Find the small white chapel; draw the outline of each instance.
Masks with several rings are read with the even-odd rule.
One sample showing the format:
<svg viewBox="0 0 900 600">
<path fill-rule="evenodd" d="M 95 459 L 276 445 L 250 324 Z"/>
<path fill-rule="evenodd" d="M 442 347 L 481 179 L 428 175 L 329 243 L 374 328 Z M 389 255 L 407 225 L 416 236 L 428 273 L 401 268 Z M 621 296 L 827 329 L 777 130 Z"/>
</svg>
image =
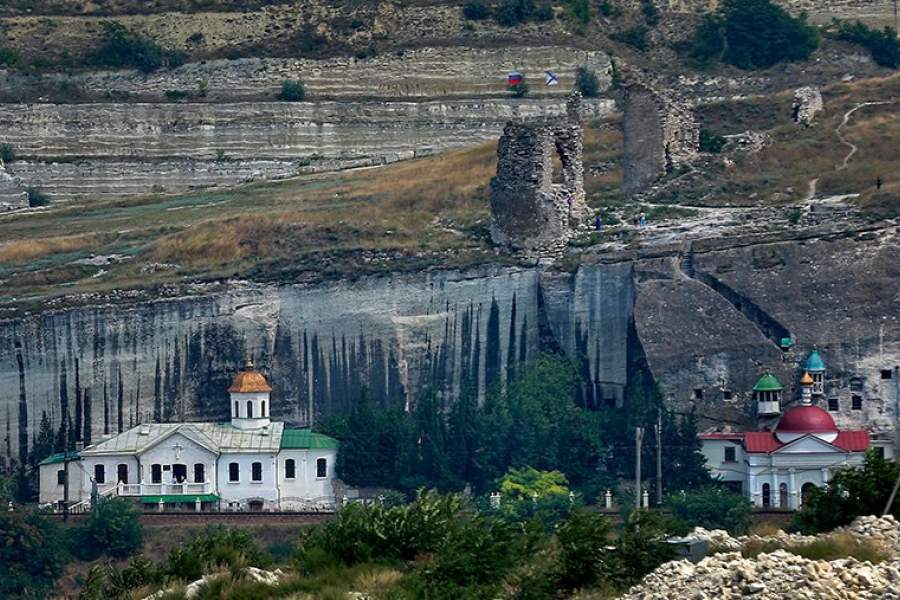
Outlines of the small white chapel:
<svg viewBox="0 0 900 600">
<path fill-rule="evenodd" d="M 306 429 L 287 428 L 283 422 L 270 421 L 270 384 L 249 360 L 242 370 L 236 374 L 229 389 L 231 418 L 229 422 L 144 423 L 78 451 L 52 455 L 40 463 L 40 503 L 57 509 L 82 510 L 99 497 L 116 496 L 131 498 L 152 510 L 186 509 L 191 510 L 259 511 L 298 510 L 330 511 L 335 507 L 335 464 L 338 448 L 338 440 Z"/>
</svg>

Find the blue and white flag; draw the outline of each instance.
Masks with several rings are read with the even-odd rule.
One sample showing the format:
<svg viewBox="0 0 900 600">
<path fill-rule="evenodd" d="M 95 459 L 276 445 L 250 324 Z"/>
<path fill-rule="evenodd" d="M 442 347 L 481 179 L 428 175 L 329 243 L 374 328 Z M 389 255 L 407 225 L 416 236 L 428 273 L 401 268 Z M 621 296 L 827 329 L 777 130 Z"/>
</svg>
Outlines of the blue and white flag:
<svg viewBox="0 0 900 600">
<path fill-rule="evenodd" d="M 559 81 L 558 82 L 558 77 L 554 72 L 550 71 L 546 71 L 546 85 L 551 86 L 558 85 Z"/>
</svg>

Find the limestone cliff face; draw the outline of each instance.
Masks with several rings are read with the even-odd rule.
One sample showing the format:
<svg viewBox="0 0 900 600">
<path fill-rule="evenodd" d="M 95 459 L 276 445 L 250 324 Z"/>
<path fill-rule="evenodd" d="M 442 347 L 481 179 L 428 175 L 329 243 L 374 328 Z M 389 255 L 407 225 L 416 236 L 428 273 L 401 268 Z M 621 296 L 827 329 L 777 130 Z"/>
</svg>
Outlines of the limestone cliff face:
<svg viewBox="0 0 900 600">
<path fill-rule="evenodd" d="M 0 421 L 14 432 L 26 430 L 29 440 L 45 409 L 58 424 L 60 414 L 80 415 L 83 435 L 93 438 L 125 429 L 143 415 L 163 420 L 228 418 L 226 387 L 235 368 L 249 352 L 268 373 L 273 386 L 272 417 L 306 425 L 326 415 L 349 410 L 366 388 L 369 399 L 380 404 L 409 402 L 422 387 L 435 386 L 449 400 L 466 384 L 483 394 L 488 385 L 505 382 L 510 369 L 547 348 L 562 348 L 574 357 L 592 385 L 584 390 L 586 403 L 620 398 L 626 381 L 626 345 L 632 305 L 630 265 L 590 267 L 572 275 L 543 276 L 538 270 L 492 269 L 476 272 L 445 272 L 416 277 L 389 277 L 315 287 L 235 285 L 230 292 L 129 307 L 79 309 L 0 323 Z"/>
<path fill-rule="evenodd" d="M 897 428 L 900 375 L 900 238 L 896 224 L 800 239 L 778 236 L 702 240 L 689 248 L 659 248 L 629 258 L 609 256 L 570 273 L 521 268 L 486 268 L 463 272 L 450 271 L 307 286 L 234 283 L 225 291 L 132 305 L 72 309 L 0 322 L 0 428 L 8 429 L 12 453 L 17 453 L 16 439 L 27 446 L 45 410 L 57 426 L 64 411 L 81 424 L 81 435 L 92 438 L 124 429 L 141 416 L 166 420 L 227 418 L 226 388 L 233 372 L 250 352 L 270 377 L 273 389 L 272 415 L 277 418 L 304 425 L 351 408 L 365 390 L 374 403 L 400 405 L 413 401 L 418 390 L 433 385 L 449 403 L 465 385 L 483 395 L 489 385 L 505 383 L 514 366 L 544 351 L 562 350 L 573 359 L 587 381 L 579 402 L 597 408 L 622 404 L 630 366 L 643 357 L 675 411 L 698 410 L 703 427 L 755 427 L 751 388 L 763 370 L 773 370 L 786 386 L 785 403 L 795 402 L 799 362 L 817 345 L 829 366 L 825 399 L 837 401 L 836 419 L 841 427 L 868 427 L 889 440 Z M 783 336 L 795 340 L 794 349 L 785 353 L 777 344 Z"/>
</svg>

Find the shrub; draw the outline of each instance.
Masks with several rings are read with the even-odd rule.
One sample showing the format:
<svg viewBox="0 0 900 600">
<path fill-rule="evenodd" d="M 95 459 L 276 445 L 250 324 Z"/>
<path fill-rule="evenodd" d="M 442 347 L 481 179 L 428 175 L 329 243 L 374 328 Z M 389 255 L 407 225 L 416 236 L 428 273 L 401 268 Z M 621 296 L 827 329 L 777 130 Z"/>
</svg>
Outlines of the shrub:
<svg viewBox="0 0 900 600">
<path fill-rule="evenodd" d="M 79 596 L 79 600 L 103 600 L 123 598 L 129 598 L 129 591 L 145 586 L 160 583 L 162 579 L 162 574 L 151 562 L 140 556 L 132 557 L 126 566 L 120 568 L 110 563 L 97 564 L 91 567 L 86 577 Z"/>
<path fill-rule="evenodd" d="M 165 49 L 153 41 L 138 33 L 129 30 L 119 23 L 105 22 L 102 24 L 104 31 L 104 37 L 99 47 L 90 60 L 96 65 L 114 67 L 134 67 L 146 73 L 163 68 L 174 68 L 186 62 L 188 56 L 183 52 Z"/>
<path fill-rule="evenodd" d="M 806 60 L 818 46 L 819 41 L 817 28 L 807 24 L 805 15 L 794 17 L 770 0 L 725 0 L 716 15 L 708 17 L 700 25 L 687 49 L 689 54 L 696 60 L 703 62 L 718 58 L 741 69 L 752 69 L 767 68 L 780 62 Z"/>
<path fill-rule="evenodd" d="M 613 18 L 621 16 L 623 13 L 623 9 L 616 3 L 611 0 L 601 0 L 598 5 L 598 9 L 603 16 Z"/>
<path fill-rule="evenodd" d="M 192 540 L 186 545 L 171 551 L 164 570 L 169 576 L 190 581 L 200 579 L 207 567 L 223 566 L 233 568 L 252 566 L 263 568 L 268 566 L 272 560 L 259 547 L 248 532 L 219 527 L 209 529 Z"/>
<path fill-rule="evenodd" d="M 50 201 L 48 197 L 36 188 L 30 186 L 26 191 L 28 199 L 29 207 L 40 207 L 48 205 Z"/>
<path fill-rule="evenodd" d="M 860 45 L 868 50 L 877 65 L 896 69 L 900 64 L 900 41 L 897 37 L 897 33 L 893 28 L 885 26 L 883 30 L 879 31 L 868 27 L 859 21 L 852 24 L 842 23 L 836 38 Z"/>
<path fill-rule="evenodd" d="M 176 102 L 186 99 L 189 95 L 189 92 L 182 90 L 166 90 L 164 93 L 167 99 L 171 101 Z"/>
<path fill-rule="evenodd" d="M 649 31 L 647 27 L 643 25 L 638 25 L 621 31 L 615 32 L 610 35 L 611 39 L 618 41 L 634 48 L 640 51 L 646 51 L 649 47 L 648 35 Z"/>
<path fill-rule="evenodd" d="M 525 22 L 531 18 L 535 9 L 533 0 L 503 0 L 496 9 L 494 16 L 498 24 L 508 27 L 514 26 Z"/>
<path fill-rule="evenodd" d="M 588 25 L 592 18 L 590 3 L 586 0 L 568 0 L 565 4 L 566 13 L 576 22 L 581 25 Z"/>
<path fill-rule="evenodd" d="M 701 128 L 699 139 L 699 148 L 701 152 L 714 153 L 720 153 L 726 142 L 725 137 L 714 133 L 705 128 Z"/>
<path fill-rule="evenodd" d="M 659 566 L 674 557 L 674 548 L 665 541 L 673 532 L 673 525 L 659 513 L 643 511 L 636 511 L 631 514 L 627 520 L 625 529 L 617 541 L 615 559 L 615 584 L 625 588 L 636 583 Z"/>
<path fill-rule="evenodd" d="M 3 66 L 12 68 L 16 68 L 24 66 L 24 62 L 19 52 L 13 49 L 4 47 L 0 47 L 0 66 Z"/>
<path fill-rule="evenodd" d="M 426 597 L 439 598 L 483 598 L 496 597 L 504 575 L 520 557 L 516 551 L 518 539 L 512 525 L 495 518 L 478 515 L 457 522 L 450 530 L 438 548 L 433 563 L 427 566 L 424 573 Z"/>
<path fill-rule="evenodd" d="M 668 504 L 672 511 L 673 516 L 690 527 L 699 526 L 709 529 L 725 529 L 734 535 L 741 535 L 748 532 L 751 522 L 751 507 L 749 502 L 741 495 L 716 486 L 707 486 L 698 490 L 671 495 L 668 500 Z"/>
<path fill-rule="evenodd" d="M 298 80 L 284 80 L 282 84 L 281 90 L 278 95 L 278 99 L 284 101 L 303 101 L 305 97 L 305 87 L 302 81 Z"/>
<path fill-rule="evenodd" d="M 327 39 L 310 27 L 299 32 L 294 36 L 293 43 L 297 51 L 302 55 L 312 55 L 320 53 L 327 45 Z"/>
<path fill-rule="evenodd" d="M 661 18 L 660 12 L 653 0 L 642 0 L 641 4 L 641 8 L 645 21 L 649 26 L 653 27 L 657 25 Z"/>
<path fill-rule="evenodd" d="M 599 92 L 599 82 L 594 72 L 586 66 L 579 66 L 576 71 L 575 84 L 579 92 L 585 97 L 596 97 Z"/>
<path fill-rule="evenodd" d="M 61 575 L 68 558 L 63 541 L 64 537 L 58 526 L 43 514 L 17 511 L 13 512 L 2 511 L 0 515 L 0 598 L 13 598 L 38 600 L 49 596 L 57 577 Z"/>
<path fill-rule="evenodd" d="M 139 521 L 139 514 L 130 501 L 120 498 L 108 498 L 99 500 L 80 527 L 76 538 L 79 544 L 77 551 L 81 558 L 92 559 L 104 553 L 117 558 L 125 557 L 139 550 L 143 544 L 143 531 Z"/>
<path fill-rule="evenodd" d="M 534 16 L 535 21 L 544 21 L 544 22 L 552 20 L 554 17 L 554 13 L 552 5 L 549 3 L 542 3 L 535 9 Z"/>
<path fill-rule="evenodd" d="M 16 159 L 16 155 L 14 147 L 12 145 L 4 143 L 5 144 L 0 144 L 0 159 L 4 162 L 11 162 Z"/>
<path fill-rule="evenodd" d="M 465 19 L 477 21 L 487 19 L 491 13 L 489 6 L 482 0 L 470 0 L 463 6 L 463 14 Z"/>
<path fill-rule="evenodd" d="M 610 545 L 610 536 L 611 530 L 608 519 L 602 515 L 591 511 L 582 509 L 574 511 L 568 519 L 559 528 L 557 534 L 560 551 L 560 563 L 561 567 L 560 582 L 565 589 L 574 589 L 595 584 L 597 580 L 609 574 L 612 563 Z"/>
<path fill-rule="evenodd" d="M 900 473 L 900 463 L 882 458 L 870 450 L 866 457 L 865 463 L 860 467 L 851 467 L 839 470 L 834 474 L 827 487 L 813 489 L 801 509 L 795 516 L 794 524 L 805 533 L 815 533 L 830 530 L 849 523 L 859 515 L 881 514 L 889 497 L 895 481 Z M 895 517 L 900 515 L 900 497 L 897 497 L 889 510 Z"/>
<path fill-rule="evenodd" d="M 434 552 L 446 537 L 454 521 L 462 512 L 465 504 L 461 496 L 453 495 L 441 496 L 433 492 L 421 492 L 414 503 L 387 508 L 379 504 L 351 504 L 342 508 L 335 518 L 322 525 L 309 530 L 301 537 L 296 560 L 301 569 L 310 572 L 318 565 L 340 562 L 349 565 L 376 560 L 409 560 L 423 552 Z"/>
</svg>

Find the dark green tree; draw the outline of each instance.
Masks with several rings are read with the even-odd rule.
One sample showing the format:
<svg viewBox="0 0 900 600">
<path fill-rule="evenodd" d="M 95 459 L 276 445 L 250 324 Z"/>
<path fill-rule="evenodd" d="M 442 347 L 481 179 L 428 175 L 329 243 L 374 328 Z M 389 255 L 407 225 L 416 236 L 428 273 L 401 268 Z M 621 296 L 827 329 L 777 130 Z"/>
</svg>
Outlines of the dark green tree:
<svg viewBox="0 0 900 600">
<path fill-rule="evenodd" d="M 80 526 L 77 535 L 79 556 L 89 560 L 93 559 L 104 553 L 117 558 L 126 557 L 140 550 L 143 545 L 143 531 L 139 521 L 139 514 L 132 503 L 122 498 L 101 498 Z"/>
<path fill-rule="evenodd" d="M 0 598 L 13 598 L 27 600 L 39 600 L 48 597 L 69 558 L 64 544 L 65 536 L 56 524 L 48 517 L 38 513 L 18 511 L 10 512 L 2 511 L 0 515 Z"/>
<path fill-rule="evenodd" d="M 702 487 L 675 493 L 669 496 L 666 503 L 672 511 L 673 516 L 690 528 L 700 526 L 709 529 L 725 529 L 733 535 L 743 535 L 748 532 L 751 524 L 751 504 L 742 494 L 735 493 L 716 485 L 708 485 Z"/>
</svg>

